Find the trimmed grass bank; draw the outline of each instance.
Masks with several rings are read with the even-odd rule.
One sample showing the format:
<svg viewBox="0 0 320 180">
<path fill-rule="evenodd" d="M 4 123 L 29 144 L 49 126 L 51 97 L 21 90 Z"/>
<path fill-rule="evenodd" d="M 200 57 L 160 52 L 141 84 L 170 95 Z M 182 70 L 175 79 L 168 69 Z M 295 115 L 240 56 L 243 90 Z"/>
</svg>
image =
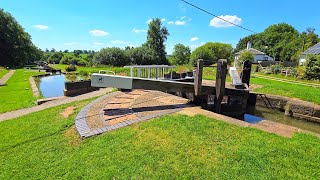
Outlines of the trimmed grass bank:
<svg viewBox="0 0 320 180">
<path fill-rule="evenodd" d="M 54 179 L 58 178 L 71 179 L 109 179 L 113 178 L 124 179 L 133 178 L 146 179 L 160 178 L 170 179 L 174 178 L 237 179 L 283 179 L 287 178 L 304 179 L 317 179 L 320 175 L 320 158 L 319 154 L 320 144 L 319 138 L 303 134 L 297 134 L 291 139 L 263 132 L 255 129 L 240 127 L 201 116 L 190 117 L 181 115 L 169 115 L 146 122 L 137 124 L 81 141 L 78 136 L 73 126 L 76 113 L 91 100 L 87 100 L 45 110 L 12 120 L 0 122 L 0 179 Z M 66 119 L 60 113 L 70 106 L 75 106 L 75 112 Z"/>
<path fill-rule="evenodd" d="M 6 83 L 8 85 L 0 87 L 0 113 L 2 113 L 18 109 L 29 107 L 33 105 L 35 105 L 35 103 L 34 103 L 36 99 L 37 98 L 33 97 L 32 90 L 30 86 L 29 79 L 30 76 L 39 74 L 43 74 L 43 72 L 38 72 L 27 70 L 22 69 L 18 69 Z M 25 89 L 28 88 L 28 90 Z"/>
</svg>

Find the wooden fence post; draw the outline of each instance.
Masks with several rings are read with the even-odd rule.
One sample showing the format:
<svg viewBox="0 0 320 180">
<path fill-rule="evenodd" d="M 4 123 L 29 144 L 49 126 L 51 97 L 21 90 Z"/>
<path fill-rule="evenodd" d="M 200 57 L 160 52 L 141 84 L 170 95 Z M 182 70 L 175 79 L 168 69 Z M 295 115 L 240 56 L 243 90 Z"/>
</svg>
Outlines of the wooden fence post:
<svg viewBox="0 0 320 180">
<path fill-rule="evenodd" d="M 216 81 L 215 89 L 216 87 L 216 91 L 215 104 L 214 102 L 216 110 L 217 113 L 221 113 L 221 104 L 223 97 L 225 93 L 225 83 L 227 71 L 227 60 L 223 59 L 219 59 L 217 63 Z"/>
</svg>

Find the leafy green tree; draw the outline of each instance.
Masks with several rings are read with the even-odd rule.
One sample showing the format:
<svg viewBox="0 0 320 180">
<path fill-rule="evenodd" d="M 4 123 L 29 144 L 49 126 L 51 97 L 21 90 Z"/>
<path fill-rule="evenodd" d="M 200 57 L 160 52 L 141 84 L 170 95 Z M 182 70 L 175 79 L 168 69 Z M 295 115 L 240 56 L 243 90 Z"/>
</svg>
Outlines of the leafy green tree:
<svg viewBox="0 0 320 180">
<path fill-rule="evenodd" d="M 0 66 L 22 66 L 27 63 L 35 61 L 39 61 L 41 58 L 42 51 L 37 48 L 31 41 L 30 35 L 24 31 L 22 27 L 15 19 L 10 13 L 6 12 L 0 8 Z"/>
<path fill-rule="evenodd" d="M 185 64 L 188 64 L 190 61 L 191 50 L 190 49 L 188 46 L 184 46 L 183 44 L 177 44 L 174 46 L 174 50 L 172 54 L 173 62 L 171 63 L 179 65 Z"/>
<path fill-rule="evenodd" d="M 303 41 L 303 49 L 302 51 L 306 50 L 319 42 L 319 37 L 315 32 L 315 28 L 310 27 L 306 29 L 307 30 L 301 33 L 301 38 Z"/>
<path fill-rule="evenodd" d="M 253 62 L 254 60 L 254 54 L 252 52 L 246 51 L 248 52 L 243 52 L 240 56 L 238 60 L 240 61 L 238 62 L 242 62 L 248 60 L 249 60 Z"/>
<path fill-rule="evenodd" d="M 128 55 L 130 58 L 132 64 L 141 65 L 150 65 L 155 64 L 157 63 L 154 58 L 154 51 L 149 48 L 145 46 L 141 46 L 143 47 L 130 48 L 132 49 L 128 50 Z"/>
<path fill-rule="evenodd" d="M 197 48 L 191 53 L 190 59 L 190 63 L 194 64 L 195 63 L 196 63 L 198 59 L 202 59 L 207 61 L 208 64 L 212 64 L 215 63 L 217 58 L 216 57 L 213 52 L 203 46 L 201 46 Z"/>
<path fill-rule="evenodd" d="M 192 52 L 191 57 L 191 62 L 194 63 L 199 59 L 203 59 L 209 61 L 209 64 L 213 64 L 217 62 L 220 59 L 227 59 L 229 62 L 231 59 L 232 50 L 232 46 L 229 44 L 220 43 L 216 42 L 209 42 L 197 48 Z"/>
<path fill-rule="evenodd" d="M 65 51 L 64 49 L 64 53 L 68 53 L 70 51 L 66 49 Z"/>
<path fill-rule="evenodd" d="M 305 34 L 301 34 L 292 26 L 288 24 L 284 23 L 276 24 L 270 26 L 261 33 L 256 34 L 245 37 L 240 40 L 234 52 L 238 52 L 246 48 L 246 45 L 248 41 L 252 42 L 254 48 L 261 51 L 265 52 L 266 54 L 275 58 L 275 60 L 282 61 L 297 61 L 302 51 L 303 47 L 303 40 L 306 36 L 307 32 Z M 315 37 L 311 30 L 310 39 L 313 39 L 311 44 L 315 44 Z"/>
<path fill-rule="evenodd" d="M 64 55 L 62 54 L 64 53 L 58 52 L 54 52 L 56 53 L 52 53 L 50 57 L 48 58 L 48 62 L 51 63 L 59 64 L 58 63 L 60 62 Z"/>
<path fill-rule="evenodd" d="M 111 48 L 105 48 L 101 49 L 98 53 L 96 53 L 93 59 L 93 63 L 96 65 L 103 64 L 103 65 L 120 66 L 128 65 L 130 63 L 130 59 L 129 58 L 126 54 L 125 51 L 119 48 L 115 47 Z"/>
<path fill-rule="evenodd" d="M 154 58 L 156 63 L 159 64 L 167 64 L 166 54 L 165 47 L 165 41 L 166 41 L 169 34 L 168 29 L 167 31 L 166 27 L 162 27 L 161 19 L 157 18 L 155 19 L 154 19 L 149 23 L 149 27 L 147 35 L 147 40 L 145 44 L 147 47 L 154 51 Z"/>
<path fill-rule="evenodd" d="M 57 51 L 53 48 L 50 50 L 50 52 L 54 52 L 53 53 Z"/>
</svg>

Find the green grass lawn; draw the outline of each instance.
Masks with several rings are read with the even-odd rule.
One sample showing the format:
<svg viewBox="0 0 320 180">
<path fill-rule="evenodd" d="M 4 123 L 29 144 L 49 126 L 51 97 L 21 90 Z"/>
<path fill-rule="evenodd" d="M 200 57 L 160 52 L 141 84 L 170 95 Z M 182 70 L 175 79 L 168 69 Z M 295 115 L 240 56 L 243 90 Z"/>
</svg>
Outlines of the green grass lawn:
<svg viewBox="0 0 320 180">
<path fill-rule="evenodd" d="M 260 92 L 263 93 L 276 95 L 294 98 L 296 98 L 318 104 L 320 104 L 320 88 L 317 88 L 306 86 L 296 84 L 292 84 L 288 83 L 265 79 L 256 77 L 252 77 L 251 80 L 251 84 L 256 84 L 261 85 L 264 87 L 253 90 L 256 92 Z"/>
<path fill-rule="evenodd" d="M 6 74 L 10 71 L 6 69 L 0 67 L 0 79 Z"/>
<path fill-rule="evenodd" d="M 257 74 L 265 76 L 279 78 L 285 80 L 295 81 L 298 82 L 311 83 L 320 84 L 320 82 L 319 81 L 309 80 L 298 79 L 294 77 L 289 76 L 285 77 L 287 76 L 280 74 L 267 74 L 259 72 L 258 74 L 257 72 Z"/>
<path fill-rule="evenodd" d="M 0 122 L 0 179 L 55 179 L 59 178 L 68 179 L 127 179 L 131 178 L 144 179 L 191 179 L 195 178 L 200 179 L 317 179 L 320 175 L 320 157 L 319 153 L 320 145 L 319 138 L 303 134 L 296 134 L 290 139 L 271 134 L 254 129 L 241 127 L 201 116 L 190 117 L 181 115 L 169 115 L 149 121 L 133 125 L 81 141 L 73 126 L 76 113 L 86 104 L 91 101 L 87 100 L 40 111 L 17 119 Z M 76 112 L 66 119 L 60 113 L 70 105 L 76 106 Z"/>
<path fill-rule="evenodd" d="M 35 104 L 36 97 L 33 97 L 32 90 L 30 86 L 29 79 L 30 76 L 43 73 L 44 72 L 36 72 L 28 70 L 20 69 L 18 69 L 11 77 L 6 83 L 8 85 L 0 87 L 0 113 L 2 113 L 22 108 L 29 107 Z M 28 90 L 25 89 L 28 88 Z"/>
</svg>

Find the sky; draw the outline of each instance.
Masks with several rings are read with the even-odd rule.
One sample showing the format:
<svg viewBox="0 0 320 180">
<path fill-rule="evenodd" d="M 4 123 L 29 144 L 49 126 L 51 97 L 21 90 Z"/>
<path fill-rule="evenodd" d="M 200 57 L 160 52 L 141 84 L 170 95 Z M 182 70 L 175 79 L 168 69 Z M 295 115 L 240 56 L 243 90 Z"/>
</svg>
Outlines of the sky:
<svg viewBox="0 0 320 180">
<path fill-rule="evenodd" d="M 186 4 L 179 0 L 0 0 L 0 7 L 13 15 L 26 31 L 30 34 L 35 45 L 44 50 L 54 48 L 57 50 L 65 50 L 84 49 L 97 51 L 105 47 L 112 47 L 139 46 L 146 41 L 148 25 L 148 21 L 153 18 L 160 18 L 163 24 L 168 30 L 170 34 L 167 39 L 166 46 L 167 53 L 171 54 L 175 44 L 180 43 L 189 46 L 192 50 L 201 45 L 207 42 L 221 42 L 231 44 L 234 48 L 242 36 L 244 37 L 253 33 L 240 28 L 226 23 Z M 320 25 L 319 21 L 320 13 L 319 9 L 320 1 L 316 0 L 293 1 L 289 0 L 188 0 L 188 1 L 218 16 L 256 32 L 261 32 L 270 25 L 285 22 L 294 26 L 298 31 L 302 32 L 308 27 L 315 27 L 317 34 L 320 29 Z"/>
</svg>

